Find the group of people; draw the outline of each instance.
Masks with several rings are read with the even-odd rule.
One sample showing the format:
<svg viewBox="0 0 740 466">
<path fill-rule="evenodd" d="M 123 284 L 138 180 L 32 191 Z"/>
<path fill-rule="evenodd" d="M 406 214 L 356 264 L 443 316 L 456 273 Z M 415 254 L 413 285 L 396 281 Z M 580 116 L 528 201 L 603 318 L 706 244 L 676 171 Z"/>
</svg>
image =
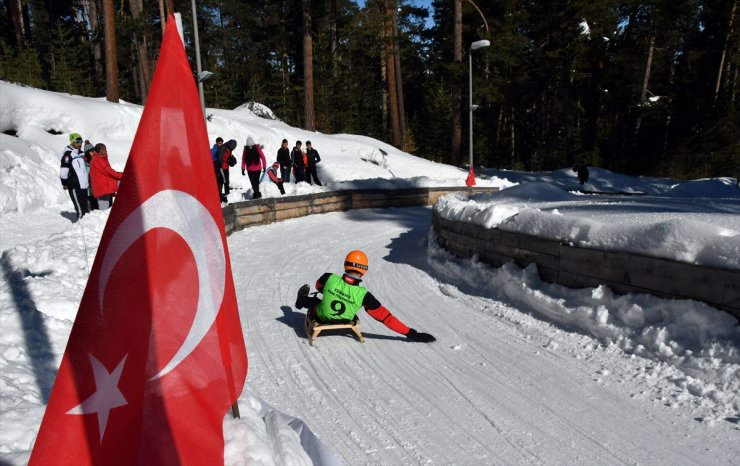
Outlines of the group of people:
<svg viewBox="0 0 740 466">
<path fill-rule="evenodd" d="M 89 141 L 84 141 L 80 134 L 72 132 L 69 136 L 70 143 L 63 151 L 60 170 L 60 178 L 63 189 L 68 192 L 79 220 L 87 213 L 95 209 L 105 210 L 112 206 L 113 200 L 118 189 L 118 183 L 123 173 L 112 168 L 108 160 L 107 148 L 105 144 L 99 143 L 93 146 Z"/>
<path fill-rule="evenodd" d="M 305 153 L 302 149 L 302 143 L 299 139 L 289 153 L 287 139 L 283 139 L 282 144 L 277 154 L 277 161 L 281 170 L 281 176 L 284 182 L 290 182 L 290 176 L 292 171 L 294 177 L 295 183 L 304 182 L 304 181 L 311 185 L 314 181 L 318 186 L 322 186 L 317 174 L 317 164 L 322 160 L 317 150 L 313 148 L 311 141 L 306 141 L 306 148 Z"/>
<path fill-rule="evenodd" d="M 265 175 L 277 186 L 281 194 L 285 194 L 284 183 L 290 183 L 291 172 L 296 183 L 305 182 L 322 186 L 317 173 L 317 164 L 322 160 L 317 150 L 313 148 L 310 141 L 306 141 L 306 151 L 302 151 L 302 141 L 297 141 L 293 149 L 289 152 L 287 139 L 283 139 L 277 154 L 277 161 L 268 167 L 262 146 L 256 143 L 253 137 L 249 136 L 242 151 L 241 166 L 242 176 L 248 175 L 253 192 L 252 199 L 258 199 L 262 197 L 259 187 Z M 233 139 L 224 143 L 223 138 L 218 137 L 211 149 L 211 155 L 214 166 L 220 199 L 222 203 L 228 202 L 227 197 L 230 191 L 229 178 L 229 168 L 234 166 L 237 161 L 236 157 L 233 153 L 238 143 Z"/>
</svg>

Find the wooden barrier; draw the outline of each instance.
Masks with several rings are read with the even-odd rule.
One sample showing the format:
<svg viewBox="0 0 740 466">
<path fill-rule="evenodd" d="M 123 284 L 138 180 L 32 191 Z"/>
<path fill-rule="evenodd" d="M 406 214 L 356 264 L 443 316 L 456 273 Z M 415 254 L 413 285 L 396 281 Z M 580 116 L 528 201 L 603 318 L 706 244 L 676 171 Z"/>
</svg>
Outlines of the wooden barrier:
<svg viewBox="0 0 740 466">
<path fill-rule="evenodd" d="M 579 247 L 563 242 L 489 228 L 474 224 L 444 219 L 435 208 L 432 214 L 432 224 L 440 246 L 461 257 L 468 258 L 477 255 L 482 261 L 497 267 L 512 261 L 523 267 L 535 263 L 543 280 L 574 288 L 594 287 L 603 284 L 618 293 L 648 293 L 667 298 L 690 299 L 701 301 L 728 312 L 740 320 L 740 270 L 726 269 L 692 264 L 628 253 L 603 251 Z"/>
</svg>

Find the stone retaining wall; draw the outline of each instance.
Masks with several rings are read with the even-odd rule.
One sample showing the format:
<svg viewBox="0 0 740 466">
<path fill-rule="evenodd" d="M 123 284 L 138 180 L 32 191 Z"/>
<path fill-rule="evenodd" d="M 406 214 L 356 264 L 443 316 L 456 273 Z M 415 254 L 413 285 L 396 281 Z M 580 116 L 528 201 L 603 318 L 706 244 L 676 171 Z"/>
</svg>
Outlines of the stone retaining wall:
<svg viewBox="0 0 740 466">
<path fill-rule="evenodd" d="M 537 265 L 539 273 L 543 280 L 574 288 L 594 287 L 603 284 L 618 293 L 648 293 L 667 298 L 691 299 L 701 301 L 729 312 L 740 320 L 740 270 L 724 269 L 685 263 L 627 253 L 602 251 L 574 246 L 559 241 L 549 240 L 522 234 L 487 228 L 478 225 L 444 219 L 435 208 L 432 214 L 432 224 L 440 245 L 456 255 L 467 258 L 477 255 L 480 260 L 497 267 L 511 261 L 523 267 L 533 263 Z"/>
<path fill-rule="evenodd" d="M 355 189 L 296 196 L 282 196 L 278 198 L 267 198 L 256 200 L 243 201 L 231 204 L 222 209 L 227 234 L 252 226 L 269 224 L 274 222 L 313 214 L 364 208 L 381 208 L 432 205 L 442 196 L 455 192 L 471 194 L 499 191 L 494 187 L 431 187 L 425 188 L 391 189 Z"/>
</svg>

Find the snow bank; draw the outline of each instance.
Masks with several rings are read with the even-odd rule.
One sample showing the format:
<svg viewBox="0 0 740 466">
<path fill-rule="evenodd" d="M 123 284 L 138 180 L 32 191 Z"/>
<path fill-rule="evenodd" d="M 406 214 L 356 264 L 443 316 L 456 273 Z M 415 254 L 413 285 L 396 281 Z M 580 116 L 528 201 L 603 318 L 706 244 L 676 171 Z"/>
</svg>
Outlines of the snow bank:
<svg viewBox="0 0 740 466">
<path fill-rule="evenodd" d="M 604 286 L 575 290 L 541 281 L 535 265 L 523 269 L 510 262 L 497 270 L 482 262 L 461 260 L 440 248 L 432 230 L 428 242 L 429 263 L 435 274 L 452 283 L 462 282 L 465 290 L 509 303 L 539 319 L 551 322 L 572 332 L 580 332 L 595 338 L 603 345 L 617 348 L 629 357 L 640 357 L 655 361 L 654 369 L 648 373 L 620 375 L 626 377 L 646 377 L 657 383 L 653 386 L 669 404 L 704 410 L 703 421 L 712 422 L 736 416 L 740 408 L 740 326 L 733 316 L 706 305 L 688 300 L 668 300 L 645 294 L 617 295 Z M 500 318 L 521 320 L 523 326 L 532 318 L 521 315 L 507 315 Z M 614 366 L 613 372 L 626 369 Z"/>
</svg>

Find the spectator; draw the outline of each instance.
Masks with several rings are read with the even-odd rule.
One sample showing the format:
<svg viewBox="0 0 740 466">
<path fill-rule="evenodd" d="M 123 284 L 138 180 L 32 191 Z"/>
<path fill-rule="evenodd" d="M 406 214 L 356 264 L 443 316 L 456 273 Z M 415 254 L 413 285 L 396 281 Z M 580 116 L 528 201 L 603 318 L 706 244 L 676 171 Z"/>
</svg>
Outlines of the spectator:
<svg viewBox="0 0 740 466">
<path fill-rule="evenodd" d="M 244 175 L 246 169 L 253 192 L 253 199 L 258 199 L 262 197 L 259 188 L 261 172 L 264 173 L 266 169 L 266 160 L 261 148 L 258 144 L 257 145 L 251 135 L 249 136 L 243 151 L 241 168 L 242 170 L 242 175 Z"/>
<path fill-rule="evenodd" d="M 98 202 L 93 193 L 91 182 L 90 168 L 90 164 L 93 157 L 94 147 L 89 140 L 85 140 L 83 147 L 85 166 L 87 174 L 88 184 L 87 194 L 88 206 L 89 211 L 95 210 L 99 209 Z"/>
<path fill-rule="evenodd" d="M 281 195 L 285 194 L 284 186 L 284 182 L 282 178 L 278 176 L 278 169 L 280 168 L 280 164 L 276 160 L 272 166 L 267 169 L 267 174 L 271 181 L 277 185 Z"/>
<path fill-rule="evenodd" d="M 295 182 L 297 183 L 305 181 L 305 168 L 302 149 L 302 141 L 296 141 L 296 144 L 292 151 L 291 155 L 292 165 L 294 170 L 294 174 Z"/>
<path fill-rule="evenodd" d="M 215 165 L 217 154 L 218 148 L 222 146 L 223 144 L 223 140 L 220 136 L 216 138 L 216 143 L 212 146 L 211 151 L 212 161 Z"/>
<path fill-rule="evenodd" d="M 317 150 L 312 148 L 312 143 L 308 140 L 306 143 L 307 168 L 306 166 L 306 180 L 308 184 L 312 184 L 312 177 L 317 186 L 323 186 L 319 179 L 317 175 L 317 165 L 321 160 L 320 156 Z"/>
<path fill-rule="evenodd" d="M 588 182 L 589 176 L 589 172 L 586 161 L 579 164 L 576 163 L 573 167 L 573 171 L 576 172 L 579 179 L 580 184 L 583 185 Z"/>
<path fill-rule="evenodd" d="M 92 152 L 92 159 L 90 165 L 90 172 L 92 191 L 97 200 L 98 204 L 100 210 L 105 210 L 111 207 L 118 188 L 118 181 L 122 178 L 122 173 L 116 170 L 111 167 L 108 158 L 107 148 L 105 144 L 97 143 Z"/>
<path fill-rule="evenodd" d="M 237 142 L 233 139 L 228 141 L 217 149 L 216 158 L 214 164 L 216 172 L 217 182 L 220 200 L 224 203 L 228 201 L 227 197 L 230 191 L 229 176 L 229 167 L 235 165 L 236 158 L 229 160 L 237 146 Z"/>
<path fill-rule="evenodd" d="M 287 139 L 283 139 L 281 146 L 277 153 L 277 161 L 280 166 L 280 173 L 283 183 L 289 183 L 290 179 L 291 165 L 292 165 L 290 152 L 288 148 L 288 143 Z"/>
<path fill-rule="evenodd" d="M 69 137 L 71 143 L 64 149 L 61 161 L 60 174 L 60 178 L 63 188 L 68 191 L 77 215 L 77 219 L 82 218 L 89 210 L 87 199 L 88 179 L 87 170 L 85 166 L 84 155 L 81 149 L 83 140 L 81 136 L 77 133 L 71 133 Z"/>
</svg>

